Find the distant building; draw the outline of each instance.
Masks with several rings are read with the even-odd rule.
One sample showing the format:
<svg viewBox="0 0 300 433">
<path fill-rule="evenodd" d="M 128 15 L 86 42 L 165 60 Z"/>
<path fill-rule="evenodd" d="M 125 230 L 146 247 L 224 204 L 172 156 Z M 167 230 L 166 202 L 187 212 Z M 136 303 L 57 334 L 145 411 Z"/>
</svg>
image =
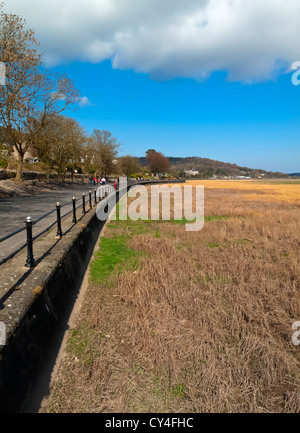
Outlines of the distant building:
<svg viewBox="0 0 300 433">
<path fill-rule="evenodd" d="M 40 161 L 38 157 L 38 151 L 35 149 L 29 148 L 25 153 L 24 157 L 24 161 L 30 164 L 34 164 Z M 18 160 L 18 153 L 14 147 L 14 145 L 11 150 L 11 159 L 14 160 Z"/>
<path fill-rule="evenodd" d="M 186 175 L 193 176 L 195 176 L 199 174 L 199 171 L 191 170 L 185 170 Z"/>
</svg>

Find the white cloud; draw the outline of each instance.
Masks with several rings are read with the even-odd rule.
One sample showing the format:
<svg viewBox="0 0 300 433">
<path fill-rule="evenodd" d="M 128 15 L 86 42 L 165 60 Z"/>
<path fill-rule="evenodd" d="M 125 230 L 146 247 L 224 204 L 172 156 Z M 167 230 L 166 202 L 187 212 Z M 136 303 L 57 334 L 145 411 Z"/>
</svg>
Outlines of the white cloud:
<svg viewBox="0 0 300 433">
<path fill-rule="evenodd" d="M 85 97 L 81 97 L 79 101 L 79 106 L 81 107 L 92 106 L 93 104 L 89 101 L 88 97 L 84 96 Z"/>
<path fill-rule="evenodd" d="M 114 67 L 122 69 L 128 68 L 140 72 L 149 73 L 153 78 L 164 79 L 179 77 L 205 78 L 215 71 L 228 71 L 230 79 L 243 81 L 262 80 L 272 78 L 276 71 L 300 59 L 300 0 L 100 0 L 63 0 L 51 0 L 44 2 L 37 0 L 6 0 L 6 11 L 23 15 L 29 26 L 34 29 L 39 40 L 48 66 L 76 60 L 98 63 L 106 59 L 111 59 Z"/>
</svg>

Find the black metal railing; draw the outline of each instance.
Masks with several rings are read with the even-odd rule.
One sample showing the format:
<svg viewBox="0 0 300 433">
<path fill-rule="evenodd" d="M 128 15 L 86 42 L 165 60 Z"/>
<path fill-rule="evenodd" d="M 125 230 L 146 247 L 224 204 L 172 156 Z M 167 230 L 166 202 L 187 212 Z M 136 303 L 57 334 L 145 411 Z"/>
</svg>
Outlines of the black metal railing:
<svg viewBox="0 0 300 433">
<path fill-rule="evenodd" d="M 81 197 L 73 197 L 71 201 L 63 204 L 57 203 L 56 204 L 54 209 L 44 214 L 36 220 L 32 220 L 30 216 L 26 218 L 24 227 L 21 228 L 5 236 L 0 239 L 0 245 L 4 242 L 25 231 L 26 231 L 26 242 L 22 244 L 6 257 L 0 260 L 0 266 L 2 265 L 17 255 L 18 253 L 27 248 L 27 258 L 25 266 L 30 268 L 35 267 L 35 263 L 33 249 L 33 243 L 55 226 L 57 229 L 56 238 L 61 239 L 63 235 L 62 222 L 67 217 L 72 214 L 72 224 L 77 224 L 77 222 L 95 206 L 102 201 L 105 196 L 113 191 L 114 187 L 110 184 L 102 186 L 94 190 L 94 194 L 90 190 L 88 194 L 88 202 L 84 193 Z M 47 218 L 51 217 L 52 214 L 56 219 L 40 231 L 37 235 L 33 236 L 33 228 L 39 223 Z M 63 213 L 64 209 L 69 205 L 72 209 L 65 213 Z M 80 209 L 82 209 L 82 213 L 80 216 L 79 213 Z"/>
<path fill-rule="evenodd" d="M 88 196 L 83 193 L 81 197 L 73 197 L 71 201 L 64 204 L 56 203 L 55 208 L 33 221 L 29 215 L 26 219 L 24 227 L 21 228 L 5 236 L 0 239 L 0 245 L 4 242 L 25 231 L 26 231 L 26 242 L 24 243 L 6 257 L 0 261 L 0 266 L 2 265 L 17 255 L 18 253 L 27 248 L 27 257 L 25 266 L 31 268 L 35 267 L 35 263 L 33 247 L 33 243 L 39 238 L 56 226 L 57 229 L 56 238 L 60 240 L 63 236 L 62 221 L 70 215 L 72 214 L 72 224 L 75 225 L 83 217 L 95 206 L 111 193 L 115 190 L 113 184 L 106 184 L 108 185 L 101 186 L 94 190 L 94 194 L 90 190 Z M 33 228 L 42 221 L 56 213 L 56 217 L 54 221 L 36 235 L 33 235 Z M 140 184 L 163 183 L 169 183 L 169 180 L 164 181 L 148 180 L 136 181 L 131 181 L 127 183 L 127 187 Z M 68 206 L 72 207 L 67 213 L 63 214 L 63 210 Z M 77 214 L 80 209 L 82 209 L 81 215 Z M 177 180 L 181 183 L 185 181 L 182 180 Z"/>
</svg>

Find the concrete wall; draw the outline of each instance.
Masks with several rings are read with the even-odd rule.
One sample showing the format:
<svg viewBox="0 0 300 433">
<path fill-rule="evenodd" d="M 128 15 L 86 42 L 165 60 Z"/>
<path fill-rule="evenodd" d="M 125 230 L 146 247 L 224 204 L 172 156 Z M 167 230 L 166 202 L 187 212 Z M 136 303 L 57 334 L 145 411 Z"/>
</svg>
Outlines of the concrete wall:
<svg viewBox="0 0 300 433">
<path fill-rule="evenodd" d="M 49 271 L 49 275 L 44 279 L 43 288 L 39 296 L 34 297 L 31 304 L 13 333 L 9 338 L 1 353 L 0 370 L 0 413 L 12 413 L 21 411 L 27 394 L 37 377 L 40 365 L 48 357 L 48 349 L 53 344 L 52 339 L 56 338 L 60 331 L 65 326 L 89 262 L 104 222 L 99 221 L 94 212 L 87 216 L 85 221 L 86 227 L 79 232 L 75 232 L 71 237 L 69 247 L 65 253 L 58 244 L 55 252 L 56 266 Z"/>
</svg>

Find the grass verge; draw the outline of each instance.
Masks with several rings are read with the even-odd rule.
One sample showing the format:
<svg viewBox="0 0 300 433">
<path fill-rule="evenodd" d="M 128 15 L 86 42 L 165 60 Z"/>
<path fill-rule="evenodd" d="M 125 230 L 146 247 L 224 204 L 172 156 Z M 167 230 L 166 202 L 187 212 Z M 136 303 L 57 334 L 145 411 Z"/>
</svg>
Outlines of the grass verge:
<svg viewBox="0 0 300 433">
<path fill-rule="evenodd" d="M 185 231 L 184 224 L 163 221 L 151 222 L 141 221 L 113 222 L 109 224 L 91 265 L 91 279 L 76 326 L 70 332 L 67 353 L 51 391 L 45 412 L 145 412 L 149 413 L 236 412 L 300 412 L 300 348 L 292 344 L 292 324 L 300 319 L 300 264 L 299 245 L 300 221 L 299 204 L 265 200 L 249 201 L 242 189 L 236 190 L 217 189 L 206 192 L 206 218 L 203 230 L 195 233 Z"/>
</svg>

